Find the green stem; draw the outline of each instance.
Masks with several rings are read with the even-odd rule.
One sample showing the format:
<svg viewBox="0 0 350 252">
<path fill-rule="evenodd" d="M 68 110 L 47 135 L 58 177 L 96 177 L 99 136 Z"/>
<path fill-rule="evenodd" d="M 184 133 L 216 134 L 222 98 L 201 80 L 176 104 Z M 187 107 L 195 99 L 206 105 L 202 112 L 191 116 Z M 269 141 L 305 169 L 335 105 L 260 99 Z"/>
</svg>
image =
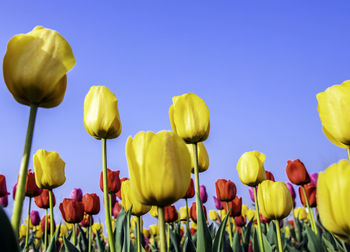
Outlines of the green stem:
<svg viewBox="0 0 350 252">
<path fill-rule="evenodd" d="M 20 222 L 22 214 L 23 203 L 25 195 L 25 188 L 29 159 L 30 155 L 34 128 L 36 115 L 38 106 L 32 105 L 30 107 L 30 113 L 28 122 L 25 142 L 24 149 L 21 162 L 19 176 L 17 184 L 16 194 L 11 222 L 15 233 L 18 236 Z"/>
<path fill-rule="evenodd" d="M 26 234 L 25 247 L 26 249 L 28 246 L 29 233 L 30 229 L 30 221 L 31 223 L 30 217 L 31 203 L 32 197 L 29 197 L 28 210 L 27 226 Z"/>
<path fill-rule="evenodd" d="M 49 196 L 50 212 L 50 241 L 52 241 L 54 232 L 54 226 L 53 222 L 54 224 L 53 208 L 53 200 L 52 189 L 49 189 Z"/>
<path fill-rule="evenodd" d="M 262 237 L 261 224 L 260 220 L 259 207 L 257 195 L 257 190 L 255 186 L 253 187 L 254 189 L 254 193 L 255 203 L 257 219 L 258 229 L 258 237 L 260 248 L 261 251 L 264 252 L 263 240 Z"/>
<path fill-rule="evenodd" d="M 198 156 L 197 143 L 193 143 L 195 144 L 192 144 L 193 148 L 194 168 L 195 184 L 196 203 L 196 212 L 197 218 L 200 214 L 200 209 L 201 205 L 200 198 L 199 179 L 198 159 Z"/>
<path fill-rule="evenodd" d="M 89 215 L 89 225 L 90 223 L 88 230 L 89 228 L 88 233 L 89 239 L 89 243 L 88 252 L 91 252 L 92 238 L 92 233 L 91 229 L 93 228 L 91 228 L 92 224 L 92 217 L 93 216 Z"/>
<path fill-rule="evenodd" d="M 111 217 L 109 210 L 108 186 L 107 173 L 107 162 L 106 143 L 106 139 L 102 138 L 102 157 L 103 179 L 104 199 L 104 203 L 105 213 L 107 232 L 109 242 L 110 252 L 115 252 L 115 247 L 113 234 L 112 230 Z"/>
<path fill-rule="evenodd" d="M 158 223 L 160 230 L 160 252 L 165 252 L 166 250 L 165 230 L 164 214 L 164 210 L 163 207 L 159 207 L 158 205 Z"/>
<path fill-rule="evenodd" d="M 230 243 L 231 249 L 233 245 L 233 241 L 232 232 L 231 223 L 230 216 L 228 216 L 229 227 L 229 235 Z M 227 215 L 229 215 L 229 213 L 230 211 L 228 202 L 226 202 L 227 211 Z"/>
<path fill-rule="evenodd" d="M 300 242 L 300 238 L 299 227 L 299 222 L 297 225 L 297 221 L 299 221 L 295 216 L 294 211 L 294 207 L 293 205 L 292 212 L 294 223 L 295 228 L 296 232 L 296 238 L 298 243 Z"/>
<path fill-rule="evenodd" d="M 189 229 L 190 231 L 189 226 L 189 221 L 188 206 L 188 202 L 187 198 L 185 199 L 186 205 L 186 231 L 187 233 Z"/>
<path fill-rule="evenodd" d="M 137 251 L 140 252 L 141 252 L 141 227 L 140 229 L 141 223 L 141 217 L 139 216 L 137 216 Z"/>
<path fill-rule="evenodd" d="M 279 252 L 283 252 L 283 250 L 280 231 L 279 221 L 277 220 L 273 220 L 274 224 L 275 224 L 277 236 L 278 246 Z"/>
<path fill-rule="evenodd" d="M 305 201 L 307 207 L 310 220 L 311 224 L 311 227 L 315 234 L 317 235 L 318 233 L 315 221 L 313 212 L 311 207 L 310 207 L 304 186 L 302 186 L 302 189 Z"/>
<path fill-rule="evenodd" d="M 170 225 L 171 224 L 167 223 L 167 252 L 170 252 Z"/>
<path fill-rule="evenodd" d="M 46 252 L 47 249 L 47 223 L 48 225 L 47 221 L 48 221 L 47 219 L 48 211 L 49 210 L 45 209 L 45 215 L 46 213 L 45 218 L 45 230 L 44 239 L 45 239 L 44 246 Z"/>
<path fill-rule="evenodd" d="M 75 247 L 76 243 L 76 225 L 74 222 L 73 227 L 72 234 L 73 240 L 73 244 Z"/>
</svg>

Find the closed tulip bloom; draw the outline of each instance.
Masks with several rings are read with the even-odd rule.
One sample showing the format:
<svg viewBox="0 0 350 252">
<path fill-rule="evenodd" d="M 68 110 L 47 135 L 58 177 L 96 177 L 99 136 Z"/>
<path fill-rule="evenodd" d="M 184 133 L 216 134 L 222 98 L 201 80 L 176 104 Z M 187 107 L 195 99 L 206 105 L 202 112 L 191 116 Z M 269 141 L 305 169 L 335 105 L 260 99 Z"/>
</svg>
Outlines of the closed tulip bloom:
<svg viewBox="0 0 350 252">
<path fill-rule="evenodd" d="M 0 197 L 0 205 L 4 208 L 8 206 L 8 196 L 9 192 L 8 194 L 2 197 Z"/>
<path fill-rule="evenodd" d="M 308 173 L 306 169 L 304 164 L 298 159 L 297 159 L 293 161 L 288 160 L 286 170 L 287 175 L 289 179 L 293 184 L 298 185 L 302 185 L 306 184 L 310 182 L 310 178 Z"/>
<path fill-rule="evenodd" d="M 151 210 L 151 206 L 143 204 L 140 202 L 131 187 L 131 180 L 127 180 L 123 182 L 122 187 L 122 198 L 123 198 L 122 202 L 123 208 L 127 211 L 129 210 L 132 205 L 132 209 L 131 213 L 136 216 L 141 216 L 145 214 Z"/>
<path fill-rule="evenodd" d="M 59 208 L 61 212 L 63 218 L 66 222 L 71 223 L 79 223 L 83 219 L 84 213 L 84 207 L 82 203 L 76 200 L 72 199 L 65 198 L 61 204 L 60 202 Z"/>
<path fill-rule="evenodd" d="M 219 218 L 218 213 L 214 210 L 209 210 L 209 217 L 212 221 L 216 221 L 220 219 Z"/>
<path fill-rule="evenodd" d="M 186 193 L 185 196 L 183 196 L 184 199 L 193 198 L 195 194 L 194 184 L 193 179 L 191 179 L 190 184 Z"/>
<path fill-rule="evenodd" d="M 328 88 L 323 92 L 317 94 L 318 105 L 317 108 L 323 128 L 323 131 L 326 136 L 331 142 L 339 147 L 346 148 L 350 148 L 350 129 L 349 131 L 350 120 L 348 117 L 348 113 L 350 106 L 350 81 L 348 80 L 341 84 L 332 86 Z"/>
<path fill-rule="evenodd" d="M 26 105 L 36 105 L 40 107 L 50 108 L 59 105 L 62 101 L 64 97 L 67 83 L 67 78 L 66 73 L 74 67 L 75 61 L 72 50 L 68 42 L 56 31 L 39 26 L 36 26 L 32 31 L 26 34 L 20 34 L 16 35 L 8 42 L 7 49 L 3 62 L 3 73 L 5 82 L 7 87 L 17 102 Z"/>
<path fill-rule="evenodd" d="M 49 202 L 49 190 L 47 189 L 43 189 L 40 195 L 34 197 L 34 201 L 37 206 L 42 209 L 48 209 L 50 207 Z M 53 200 L 53 207 L 55 206 L 56 200 L 55 202 L 55 197 L 54 192 L 52 192 Z"/>
<path fill-rule="evenodd" d="M 73 188 L 73 189 L 70 195 L 70 198 L 73 199 L 80 201 L 82 201 L 83 193 L 81 189 L 79 188 Z"/>
<path fill-rule="evenodd" d="M 227 213 L 230 209 L 230 216 L 233 217 L 239 216 L 241 215 L 242 205 L 242 198 L 237 196 L 233 199 L 234 200 L 228 202 L 228 207 L 227 209 L 227 204 L 223 204 L 225 210 Z"/>
<path fill-rule="evenodd" d="M 84 211 L 88 214 L 91 215 L 95 215 L 99 213 L 100 209 L 100 200 L 98 195 L 94 193 L 88 194 L 88 193 L 83 196 L 82 201 L 84 207 Z"/>
<path fill-rule="evenodd" d="M 240 216 L 236 216 L 234 219 L 234 222 L 236 226 L 241 227 L 245 226 L 246 222 L 245 216 L 244 218 L 241 214 Z"/>
<path fill-rule="evenodd" d="M 198 172 L 200 173 L 206 171 L 209 167 L 209 157 L 206 149 L 203 142 L 198 142 L 197 147 L 198 166 Z M 191 168 L 192 166 L 191 172 L 194 173 L 194 159 L 193 154 L 194 156 L 193 150 L 193 146 L 190 144 L 186 144 L 187 147 L 191 156 Z"/>
<path fill-rule="evenodd" d="M 35 181 L 39 188 L 46 189 L 53 189 L 63 185 L 66 179 L 65 176 L 65 162 L 61 159 L 59 153 L 52 151 L 48 152 L 48 151 L 40 149 L 35 154 L 33 157 L 34 166 L 35 174 Z"/>
<path fill-rule="evenodd" d="M 173 205 L 169 206 L 164 207 L 164 221 L 167 223 L 171 223 L 175 222 L 178 218 L 178 213 L 176 207 Z"/>
<path fill-rule="evenodd" d="M 288 189 L 289 190 L 293 200 L 294 201 L 296 197 L 296 194 L 294 188 L 292 184 L 288 182 L 285 183 Z"/>
<path fill-rule="evenodd" d="M 123 181 L 128 180 L 130 179 L 126 177 L 124 177 L 120 179 L 120 188 L 118 192 L 117 191 L 116 196 L 121 200 L 122 200 L 121 191 L 121 186 L 123 182 Z"/>
<path fill-rule="evenodd" d="M 302 220 L 307 220 L 308 218 L 308 214 L 305 209 L 306 208 L 295 208 L 294 211 L 294 216 L 299 220 L 304 221 Z"/>
<path fill-rule="evenodd" d="M 183 197 L 188 189 L 191 177 L 191 162 L 190 155 L 184 142 L 181 138 L 174 133 L 169 131 L 161 131 L 156 134 L 152 132 L 140 132 L 133 139 L 129 136 L 126 146 L 126 154 L 129 167 L 130 177 L 132 181 L 132 187 L 136 194 L 138 199 L 144 204 L 151 205 L 156 205 L 161 207 L 169 205 L 175 202 Z"/>
<path fill-rule="evenodd" d="M 119 203 L 115 203 L 117 204 L 114 204 L 112 211 L 113 217 L 116 218 L 117 218 L 119 214 L 122 209 L 122 205 Z"/>
<path fill-rule="evenodd" d="M 22 224 L 19 229 L 19 239 L 21 239 L 25 237 L 26 235 L 27 229 L 27 225 L 23 224 Z"/>
<path fill-rule="evenodd" d="M 33 209 L 30 213 L 30 220 L 32 225 L 35 226 L 39 225 L 40 221 L 40 216 L 38 211 L 34 210 Z"/>
<path fill-rule="evenodd" d="M 274 175 L 269 171 L 265 170 L 266 181 L 267 180 L 275 181 Z"/>
<path fill-rule="evenodd" d="M 249 187 L 248 191 L 249 193 L 250 198 L 252 202 L 255 202 L 254 191 L 254 187 Z"/>
<path fill-rule="evenodd" d="M 113 171 L 109 169 L 107 169 L 107 176 L 108 192 L 111 193 L 116 193 L 120 190 L 121 184 L 119 177 L 120 172 L 119 170 L 115 171 Z M 100 177 L 100 188 L 103 193 L 103 172 L 101 172 Z"/>
<path fill-rule="evenodd" d="M 310 175 L 310 179 L 311 181 L 309 182 L 315 185 L 317 185 L 318 173 L 313 173 L 311 174 Z"/>
<path fill-rule="evenodd" d="M 88 214 L 84 214 L 84 216 L 81 222 L 80 223 L 81 226 L 84 227 L 88 227 L 92 225 L 93 225 L 94 221 L 93 218 L 94 217 Z"/>
<path fill-rule="evenodd" d="M 208 193 L 207 195 L 206 187 L 204 185 L 200 185 L 200 199 L 202 203 L 206 203 L 208 198 Z"/>
<path fill-rule="evenodd" d="M 237 191 L 235 184 L 232 181 L 223 179 L 218 179 L 215 184 L 216 189 L 216 193 L 218 200 L 226 202 L 228 202 L 234 199 L 236 195 L 236 191 Z"/>
<path fill-rule="evenodd" d="M 253 219 L 255 222 L 256 220 L 256 214 L 255 210 L 251 209 L 247 209 L 246 212 L 247 221 L 248 219 L 249 221 Z"/>
<path fill-rule="evenodd" d="M 218 210 L 222 210 L 223 208 L 221 201 L 219 200 L 214 196 L 213 195 L 214 204 L 216 209 Z"/>
<path fill-rule="evenodd" d="M 30 197 L 35 197 L 41 194 L 41 190 L 37 185 L 35 179 L 35 175 L 29 168 L 26 180 L 25 192 L 25 196 Z"/>
<path fill-rule="evenodd" d="M 308 201 L 310 207 L 315 207 L 317 206 L 316 193 L 316 185 L 309 183 L 311 184 L 308 184 L 304 185 L 305 190 Z M 303 191 L 300 185 L 299 190 L 299 196 L 302 204 L 306 207 L 306 203 Z"/>
<path fill-rule="evenodd" d="M 6 179 L 4 175 L 0 175 L 0 197 L 2 197 L 6 195 L 7 195 Z"/>
<path fill-rule="evenodd" d="M 292 209 L 293 204 L 291 195 L 287 187 L 284 182 L 275 182 L 268 180 L 264 180 L 259 186 L 258 193 L 258 197 L 259 207 L 263 216 L 269 219 L 280 220 L 288 216 Z"/>
<path fill-rule="evenodd" d="M 249 209 L 247 205 L 243 204 L 242 203 L 242 207 L 241 214 L 242 216 L 246 217 L 246 214 L 248 210 Z"/>
<path fill-rule="evenodd" d="M 181 207 L 180 210 L 180 220 L 186 220 L 187 217 L 186 212 L 186 210 L 188 215 L 190 218 L 190 209 L 188 207 L 184 206 L 185 207 Z"/>
<path fill-rule="evenodd" d="M 106 139 L 113 139 L 117 137 L 121 134 L 121 123 L 118 108 L 118 101 L 114 94 L 105 86 L 92 86 L 89 91 L 85 98 L 84 105 L 84 124 L 87 131 L 90 135 L 97 139 L 105 138 Z"/>
<path fill-rule="evenodd" d="M 196 204 L 197 203 L 193 202 L 190 209 L 190 216 L 192 220 L 196 223 L 197 223 L 197 215 Z M 206 208 L 203 204 L 202 206 L 205 218 L 206 219 L 207 219 L 207 215 Z"/>
<path fill-rule="evenodd" d="M 45 215 L 44 215 L 41 220 L 40 223 L 41 231 L 44 232 L 45 232 Z M 51 220 L 50 215 L 47 215 L 46 218 L 47 226 L 47 230 L 50 230 Z M 54 230 L 56 229 L 56 225 L 54 220 L 53 219 Z"/>
<path fill-rule="evenodd" d="M 149 230 L 151 234 L 151 235 L 156 236 L 159 234 L 159 225 L 151 225 L 149 226 Z"/>
<path fill-rule="evenodd" d="M 237 169 L 241 182 L 246 185 L 253 187 L 258 185 L 260 183 L 266 179 L 265 171 L 264 168 L 264 164 L 266 156 L 263 154 L 257 151 L 252 151 L 250 152 L 245 152 L 240 158 L 237 165 Z"/>
<path fill-rule="evenodd" d="M 188 143 L 195 143 L 203 141 L 207 139 L 209 135 L 210 125 L 209 110 L 203 99 L 192 93 L 188 93 L 182 95 L 173 97 L 173 103 L 169 109 L 169 115 L 171 126 L 174 132 L 182 138 Z"/>
</svg>

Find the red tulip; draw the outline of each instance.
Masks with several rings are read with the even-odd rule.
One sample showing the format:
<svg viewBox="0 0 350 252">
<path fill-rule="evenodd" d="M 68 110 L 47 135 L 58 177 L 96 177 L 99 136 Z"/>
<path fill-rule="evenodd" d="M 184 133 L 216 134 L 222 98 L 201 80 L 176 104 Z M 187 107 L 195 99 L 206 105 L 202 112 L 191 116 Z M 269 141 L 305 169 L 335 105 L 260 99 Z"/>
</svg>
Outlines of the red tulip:
<svg viewBox="0 0 350 252">
<path fill-rule="evenodd" d="M 60 202 L 59 208 L 61 212 L 63 218 L 66 222 L 71 223 L 79 223 L 83 219 L 84 213 L 84 207 L 82 203 L 76 200 L 72 199 L 65 198 L 61 204 Z"/>
<path fill-rule="evenodd" d="M 197 203 L 193 202 L 191 207 L 190 210 L 190 215 L 192 219 L 196 224 L 197 222 L 197 215 L 196 204 Z M 206 208 L 203 204 L 202 206 L 203 210 L 206 220 L 207 219 L 207 215 Z"/>
<path fill-rule="evenodd" d="M 31 197 L 35 197 L 39 195 L 40 195 L 42 190 L 37 186 L 35 179 L 35 174 L 33 171 L 32 173 L 30 169 L 29 168 L 26 180 L 25 191 L 25 196 Z"/>
<path fill-rule="evenodd" d="M 119 214 L 122 209 L 122 205 L 120 203 L 116 203 L 113 208 L 112 211 L 114 219 L 115 218 L 117 218 Z"/>
<path fill-rule="evenodd" d="M 8 206 L 8 194 L 10 193 L 6 194 L 5 196 L 1 197 L 0 198 L 0 205 L 4 208 Z"/>
<path fill-rule="evenodd" d="M 45 230 L 45 215 L 44 215 L 41 220 L 40 224 L 41 228 L 41 230 L 44 234 Z M 50 230 L 50 215 L 48 215 L 46 216 L 47 230 Z M 53 221 L 54 229 L 55 231 L 56 226 L 55 221 Z"/>
<path fill-rule="evenodd" d="M 178 213 L 175 206 L 173 205 L 169 206 L 164 207 L 164 219 L 166 223 L 171 223 L 175 222 L 178 218 Z"/>
<path fill-rule="evenodd" d="M 88 194 L 88 193 L 83 196 L 82 201 L 84 207 L 84 211 L 88 214 L 91 215 L 95 215 L 99 213 L 100 209 L 100 200 L 98 195 L 94 193 Z"/>
<path fill-rule="evenodd" d="M 245 217 L 244 217 L 240 215 L 241 216 L 237 216 L 234 218 L 235 224 L 236 226 L 241 227 L 245 226 L 246 222 L 246 221 Z"/>
<path fill-rule="evenodd" d="M 310 182 L 310 178 L 308 173 L 303 163 L 298 159 L 297 159 L 293 161 L 288 160 L 288 163 L 286 168 L 286 172 L 289 179 L 292 183 L 298 185 L 302 185 L 306 184 Z"/>
<path fill-rule="evenodd" d="M 312 183 L 304 185 L 305 190 L 306 194 L 309 204 L 310 207 L 315 207 L 317 206 L 316 193 L 316 186 L 313 184 Z M 304 195 L 302 187 L 300 185 L 299 190 L 299 196 L 302 204 L 306 207 L 306 204 Z"/>
<path fill-rule="evenodd" d="M 120 200 L 122 200 L 121 191 L 121 185 L 120 187 L 120 188 L 118 192 L 117 191 L 116 195 Z M 124 177 L 120 179 L 120 184 L 122 184 L 123 181 L 128 180 L 130 179 L 126 177 Z"/>
<path fill-rule="evenodd" d="M 40 195 L 34 197 L 34 201 L 37 206 L 42 209 L 48 209 L 50 207 L 49 202 L 49 190 L 47 189 L 43 189 Z M 53 207 L 54 207 L 56 202 L 55 200 L 55 196 L 53 192 L 52 191 L 53 201 Z"/>
<path fill-rule="evenodd" d="M 186 193 L 183 197 L 184 199 L 193 198 L 195 194 L 194 184 L 193 179 L 191 179 L 189 187 Z"/>
<path fill-rule="evenodd" d="M 80 223 L 81 226 L 84 227 L 88 227 L 92 225 L 94 223 L 93 216 L 88 214 L 84 214 L 84 216 L 81 222 Z"/>
<path fill-rule="evenodd" d="M 0 175 L 0 197 L 3 197 L 8 195 L 6 184 L 6 179 L 4 175 Z"/>
<path fill-rule="evenodd" d="M 232 200 L 235 198 L 236 194 L 236 187 L 234 183 L 232 181 L 223 179 L 218 179 L 215 184 L 216 190 L 216 192 L 218 200 L 227 202 Z"/>
<path fill-rule="evenodd" d="M 227 204 L 230 210 L 230 216 L 233 217 L 239 216 L 241 215 L 242 203 L 242 198 L 241 198 L 237 196 L 231 201 L 227 202 L 229 204 L 223 203 L 223 205 L 227 213 L 229 210 L 227 208 Z"/>
<path fill-rule="evenodd" d="M 107 169 L 107 176 L 108 192 L 111 193 L 116 193 L 120 190 L 121 186 L 121 181 L 120 183 L 119 175 L 120 171 L 119 170 L 115 171 L 113 171 L 109 169 Z M 100 177 L 100 188 L 103 192 L 103 172 L 101 172 Z"/>
<path fill-rule="evenodd" d="M 266 180 L 270 180 L 275 182 L 275 179 L 273 174 L 269 171 L 265 170 Z"/>
</svg>

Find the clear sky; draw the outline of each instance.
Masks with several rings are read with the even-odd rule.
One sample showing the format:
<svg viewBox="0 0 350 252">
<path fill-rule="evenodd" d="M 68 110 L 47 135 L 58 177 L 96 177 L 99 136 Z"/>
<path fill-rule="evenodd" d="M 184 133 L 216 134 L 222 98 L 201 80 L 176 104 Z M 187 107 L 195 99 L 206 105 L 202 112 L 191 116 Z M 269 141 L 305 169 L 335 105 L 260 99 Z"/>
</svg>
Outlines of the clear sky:
<svg viewBox="0 0 350 252">
<path fill-rule="evenodd" d="M 66 163 L 66 183 L 54 191 L 58 202 L 69 196 L 73 187 L 81 187 L 84 193 L 98 192 L 103 204 L 99 181 L 102 164 L 101 157 L 101 142 L 94 139 L 86 131 L 83 124 L 83 104 L 85 96 L 92 85 L 104 85 L 110 88 L 119 100 L 119 108 L 122 124 L 122 133 L 120 137 L 108 142 L 108 168 L 121 171 L 121 177 L 128 176 L 125 148 L 126 138 L 142 130 L 157 131 L 170 128 L 168 109 L 174 97 L 191 91 L 204 99 L 210 109 L 211 129 L 209 139 L 205 142 L 210 158 L 210 169 L 201 175 L 201 184 L 206 184 L 209 195 L 207 210 L 214 207 L 212 197 L 215 193 L 214 182 L 220 178 L 232 179 L 237 185 L 238 193 L 246 204 L 250 204 L 247 187 L 241 184 L 235 167 L 240 155 L 247 151 L 258 150 L 266 155 L 265 169 L 270 170 L 277 180 L 288 181 L 285 171 L 287 160 L 300 158 L 311 172 L 323 171 L 328 165 L 346 157 L 346 151 L 331 144 L 323 134 L 317 110 L 316 94 L 335 84 L 339 84 L 350 77 L 349 20 L 350 1 L 236 1 L 232 0 L 206 1 L 154 1 L 45 1 L 3 1 L 0 5 L 0 58 L 4 56 L 8 40 L 15 34 L 28 32 L 38 24 L 59 31 L 68 41 L 73 49 L 77 64 L 68 75 L 68 84 L 65 98 L 61 105 L 52 109 L 38 109 L 31 155 L 41 148 L 58 152 Z M 9 191 L 15 184 L 22 154 L 29 111 L 29 107 L 17 104 L 0 78 L 0 112 L 2 120 L 0 134 L 0 173 L 6 175 Z M 13 202 L 11 198 L 7 212 L 11 214 Z M 104 213 L 101 208 L 100 219 L 104 221 Z M 151 218 L 147 218 L 146 224 L 154 222 Z M 56 217 L 61 217 L 56 206 Z M 185 202 L 181 201 L 176 206 L 183 206 Z M 32 159 L 28 168 L 33 168 Z"/>
</svg>

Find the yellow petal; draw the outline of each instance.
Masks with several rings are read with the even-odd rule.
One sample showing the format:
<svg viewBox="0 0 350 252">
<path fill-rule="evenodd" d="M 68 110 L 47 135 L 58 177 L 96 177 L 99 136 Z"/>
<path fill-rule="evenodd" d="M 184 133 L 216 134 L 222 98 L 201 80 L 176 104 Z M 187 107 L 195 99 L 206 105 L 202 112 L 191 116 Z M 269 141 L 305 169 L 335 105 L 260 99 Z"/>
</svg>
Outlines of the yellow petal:
<svg viewBox="0 0 350 252">
<path fill-rule="evenodd" d="M 203 172 L 207 170 L 209 167 L 209 156 L 207 151 L 205 147 L 203 142 L 198 142 L 197 145 L 198 164 L 198 168 L 199 172 Z M 187 147 L 189 152 L 191 155 L 191 172 L 194 173 L 194 161 L 193 144 L 186 144 Z"/>
<path fill-rule="evenodd" d="M 251 186 L 255 186 L 262 182 L 266 177 L 264 168 L 264 164 L 266 156 L 263 154 L 257 151 L 253 151 L 249 152 L 245 152 L 240 158 L 237 165 L 237 169 L 241 182 L 246 185 Z"/>
<path fill-rule="evenodd" d="M 124 180 L 122 184 L 121 190 L 122 196 L 122 203 L 123 207 L 126 211 L 130 209 L 132 207 L 131 213 L 136 216 L 141 216 L 145 214 L 150 211 L 151 207 L 152 206 L 145 205 L 141 203 L 135 195 L 131 187 L 131 181 L 129 180 Z"/>
</svg>

